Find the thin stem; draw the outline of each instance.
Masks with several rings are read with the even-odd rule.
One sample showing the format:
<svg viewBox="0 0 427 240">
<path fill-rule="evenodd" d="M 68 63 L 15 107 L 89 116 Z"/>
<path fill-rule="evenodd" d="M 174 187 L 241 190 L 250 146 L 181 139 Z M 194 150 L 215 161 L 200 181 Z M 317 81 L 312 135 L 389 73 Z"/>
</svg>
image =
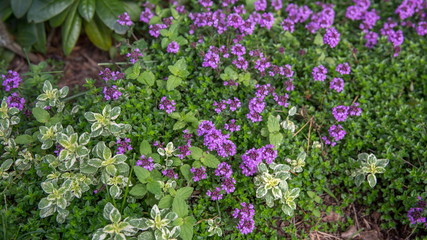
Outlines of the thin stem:
<svg viewBox="0 0 427 240">
<path fill-rule="evenodd" d="M 130 184 L 133 171 L 133 166 L 130 171 L 127 184 L 121 207 L 121 211 L 123 211 L 124 207 L 127 197 L 127 196 L 129 192 L 129 186 Z M 133 155 L 133 160 L 135 160 L 135 152 Z"/>
<path fill-rule="evenodd" d="M 82 92 L 69 97 L 64 99 L 63 101 L 66 102 L 64 101 L 69 101 L 70 100 L 78 97 L 84 95 L 90 91 L 84 91 L 86 92 Z"/>
<path fill-rule="evenodd" d="M 297 131 L 293 136 L 294 137 L 302 130 L 304 129 L 311 120 L 310 118 L 310 120 L 306 122 L 306 124 Z"/>
</svg>

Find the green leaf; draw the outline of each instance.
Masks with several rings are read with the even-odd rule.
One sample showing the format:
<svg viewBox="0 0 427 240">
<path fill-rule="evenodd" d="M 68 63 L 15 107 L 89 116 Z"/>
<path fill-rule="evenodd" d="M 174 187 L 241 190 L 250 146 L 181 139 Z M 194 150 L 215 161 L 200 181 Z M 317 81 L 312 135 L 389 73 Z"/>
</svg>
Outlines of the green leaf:
<svg viewBox="0 0 427 240">
<path fill-rule="evenodd" d="M 160 195 L 162 192 L 160 183 L 156 181 L 152 181 L 154 182 L 149 182 L 147 185 L 147 190 L 155 195 Z"/>
<path fill-rule="evenodd" d="M 278 132 L 280 129 L 280 125 L 279 120 L 278 118 L 273 116 L 274 115 L 269 115 L 267 124 L 269 132 L 271 133 L 274 132 Z"/>
<path fill-rule="evenodd" d="M 74 0 L 53 0 L 49 1 L 45 0 L 37 0 L 39 1 L 34 1 L 33 3 L 29 9 L 27 16 L 28 21 L 30 22 L 34 22 L 38 23 L 46 21 L 60 13 L 72 4 L 73 4 Z"/>
<path fill-rule="evenodd" d="M 177 121 L 173 126 L 173 130 L 178 130 L 184 128 L 186 126 L 186 122 L 182 121 Z"/>
<path fill-rule="evenodd" d="M 317 33 L 314 40 L 314 44 L 319 46 L 323 45 L 323 38 L 321 34 L 319 33 Z"/>
<path fill-rule="evenodd" d="M 139 150 L 141 155 L 148 155 L 152 153 L 152 149 L 150 143 L 146 140 L 145 140 L 141 142 Z"/>
<path fill-rule="evenodd" d="M 367 177 L 368 182 L 371 188 L 375 187 L 375 186 L 377 182 L 376 176 L 373 174 L 369 174 Z"/>
<path fill-rule="evenodd" d="M 17 144 L 28 144 L 34 142 L 34 140 L 32 136 L 27 134 L 23 134 L 25 135 L 20 135 L 16 137 L 15 142 Z"/>
<path fill-rule="evenodd" d="M 194 189 L 191 187 L 185 187 L 178 189 L 176 193 L 176 197 L 183 198 L 181 199 L 186 199 L 190 197 Z"/>
<path fill-rule="evenodd" d="M 100 18 L 96 17 L 89 22 L 85 22 L 84 27 L 85 32 L 91 42 L 97 47 L 102 50 L 107 51 L 111 48 L 112 44 L 112 38 L 111 33 L 113 32 L 104 25 L 99 19 Z"/>
<path fill-rule="evenodd" d="M 187 70 L 187 64 L 185 59 L 182 58 L 179 60 L 173 65 L 168 66 L 169 69 L 173 75 L 180 77 L 185 79 L 190 73 Z"/>
<path fill-rule="evenodd" d="M 140 182 L 142 183 L 146 183 L 148 178 L 150 177 L 151 173 L 146 169 L 139 166 L 134 166 L 134 170 L 135 174 Z"/>
<path fill-rule="evenodd" d="M 283 134 L 282 134 L 278 132 L 272 132 L 274 133 L 270 133 L 269 138 L 270 144 L 274 145 L 276 148 L 280 146 L 283 142 Z"/>
<path fill-rule="evenodd" d="M 120 1 L 116 0 L 97 0 L 96 3 L 96 13 L 107 27 L 119 34 L 123 34 L 126 32 L 127 28 L 126 26 L 121 26 L 117 21 L 118 16 L 124 12 L 125 11 L 123 5 Z"/>
<path fill-rule="evenodd" d="M 193 239 L 193 224 L 185 223 L 179 227 L 181 227 L 181 232 L 179 236 L 184 240 L 189 240 Z"/>
<path fill-rule="evenodd" d="M 65 20 L 67 16 L 69 11 L 70 11 L 70 8 L 67 8 L 59 14 L 49 19 L 49 23 L 51 27 L 58 27 L 62 25 Z"/>
<path fill-rule="evenodd" d="M 82 21 L 80 17 L 77 13 L 78 2 L 74 3 L 69 13 L 68 14 L 64 24 L 62 28 L 61 27 L 62 44 L 63 50 L 65 54 L 65 55 L 69 55 L 77 42 L 78 38 L 79 38 L 82 24 Z"/>
<path fill-rule="evenodd" d="M 194 159 L 198 160 L 199 159 L 203 156 L 203 150 L 197 147 L 190 147 L 191 155 Z"/>
<path fill-rule="evenodd" d="M 32 3 L 32 0 L 12 0 L 11 2 L 10 0 L 12 10 L 14 14 L 17 18 L 20 18 L 25 15 L 25 14 L 28 10 L 30 7 Z"/>
<path fill-rule="evenodd" d="M 137 79 L 137 81 L 138 81 L 151 87 L 154 86 L 156 80 L 154 74 L 150 71 L 146 70 L 148 71 L 143 72 Z"/>
<path fill-rule="evenodd" d="M 190 181 L 191 179 L 191 174 L 190 169 L 191 169 L 190 165 L 186 164 L 184 166 L 183 164 L 180 168 L 180 170 L 182 174 L 187 181 Z"/>
<path fill-rule="evenodd" d="M 188 215 L 188 206 L 186 202 L 181 198 L 174 198 L 172 206 L 173 213 L 174 212 L 180 217 L 184 217 Z"/>
<path fill-rule="evenodd" d="M 172 75 L 171 74 L 168 78 L 166 85 L 166 89 L 169 91 L 171 91 L 175 89 L 177 87 L 182 83 L 182 79 L 179 77 Z"/>
<path fill-rule="evenodd" d="M 91 21 L 95 13 L 95 0 L 80 0 L 80 3 L 78 9 L 80 16 L 86 20 L 87 22 Z"/>
<path fill-rule="evenodd" d="M 220 163 L 220 162 L 215 156 L 211 154 L 207 154 L 204 158 L 201 158 L 202 163 L 206 166 L 212 168 L 217 168 L 217 167 Z"/>
<path fill-rule="evenodd" d="M 136 184 L 130 191 L 129 193 L 134 196 L 138 197 L 142 197 L 145 196 L 145 195 L 147 191 L 146 186 L 143 184 Z"/>
<path fill-rule="evenodd" d="M 134 64 L 133 67 L 129 68 L 125 70 L 125 74 L 127 79 L 137 79 L 139 77 L 140 73 L 141 66 L 138 64 Z"/>
<path fill-rule="evenodd" d="M 154 240 L 155 238 L 152 232 L 150 231 L 145 231 L 143 232 L 138 236 L 138 240 Z"/>
<path fill-rule="evenodd" d="M 170 195 L 167 195 L 163 197 L 159 202 L 158 207 L 161 208 L 169 208 L 173 205 L 172 204 L 174 198 Z"/>
<path fill-rule="evenodd" d="M 32 112 L 37 121 L 41 123 L 47 123 L 49 121 L 50 117 L 49 112 L 41 108 L 40 108 L 37 107 L 32 109 Z"/>
</svg>

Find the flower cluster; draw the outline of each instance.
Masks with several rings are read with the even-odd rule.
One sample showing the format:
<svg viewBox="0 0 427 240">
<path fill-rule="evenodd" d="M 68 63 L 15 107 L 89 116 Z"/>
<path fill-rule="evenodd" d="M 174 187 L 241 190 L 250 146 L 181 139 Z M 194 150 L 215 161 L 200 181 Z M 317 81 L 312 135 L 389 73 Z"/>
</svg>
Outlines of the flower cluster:
<svg viewBox="0 0 427 240">
<path fill-rule="evenodd" d="M 153 24 L 155 25 L 150 25 L 149 28 L 149 33 L 152 37 L 157 38 L 160 36 L 160 30 L 168 28 L 166 24 Z"/>
<path fill-rule="evenodd" d="M 231 119 L 231 121 L 230 119 L 228 124 L 227 122 L 224 126 L 224 129 L 229 131 L 232 132 L 240 131 L 240 127 L 241 129 L 240 125 L 236 125 L 235 122 L 236 122 L 235 119 Z"/>
<path fill-rule="evenodd" d="M 179 159 L 184 159 L 185 157 L 190 155 L 191 153 L 190 149 L 192 141 L 191 139 L 193 135 L 188 132 L 190 131 L 186 130 L 183 130 L 184 135 L 183 136 L 184 140 L 186 140 L 186 144 L 181 146 L 178 146 L 179 154 L 177 154 L 177 157 L 181 158 Z"/>
<path fill-rule="evenodd" d="M 126 57 L 128 57 L 130 62 L 133 64 L 134 64 L 138 61 L 139 57 L 143 57 L 143 54 L 142 54 L 140 49 L 136 48 L 132 50 L 132 52 L 126 54 Z"/>
<path fill-rule="evenodd" d="M 176 110 L 175 106 L 176 104 L 174 100 L 168 100 L 166 96 L 165 96 L 163 97 L 162 97 L 160 102 L 159 107 L 160 110 L 164 110 L 169 114 Z"/>
<path fill-rule="evenodd" d="M 326 145 L 331 145 L 332 147 L 336 145 L 336 142 L 344 138 L 346 134 L 346 132 L 341 125 L 333 125 L 329 128 L 328 133 L 329 131 L 329 137 L 323 136 L 322 139 Z"/>
<path fill-rule="evenodd" d="M 331 27 L 334 22 L 335 15 L 335 11 L 333 10 L 333 6 L 326 4 L 322 4 L 322 10 L 319 12 L 311 14 L 310 20 L 312 20 L 304 27 L 311 33 L 315 33 L 320 29 L 325 29 Z"/>
<path fill-rule="evenodd" d="M 103 91 L 105 100 L 116 100 L 123 94 L 118 90 L 116 85 L 112 85 L 111 87 L 104 87 Z"/>
<path fill-rule="evenodd" d="M 313 68 L 312 73 L 313 77 L 315 81 L 324 81 L 326 79 L 326 75 L 328 72 L 328 71 L 323 65 L 319 65 L 319 66 Z"/>
<path fill-rule="evenodd" d="M 125 140 L 119 139 L 116 142 L 116 143 L 118 147 L 117 148 L 116 154 L 123 154 L 133 149 L 130 143 L 131 143 L 131 140 L 128 138 L 123 139 Z"/>
<path fill-rule="evenodd" d="M 194 167 L 190 169 L 190 172 L 194 173 L 193 174 L 193 181 L 196 182 L 207 178 L 206 169 L 202 166 L 198 168 L 194 168 Z"/>
<path fill-rule="evenodd" d="M 330 89 L 334 89 L 337 92 L 342 92 L 344 89 L 344 80 L 341 78 L 333 78 L 333 79 L 330 83 Z"/>
<path fill-rule="evenodd" d="M 407 216 L 411 224 L 415 224 L 420 223 L 425 225 L 426 228 L 427 226 L 427 204 L 425 201 L 424 202 L 420 196 L 418 196 L 417 207 L 413 208 L 412 208 L 408 211 Z"/>
<path fill-rule="evenodd" d="M 324 36 L 323 41 L 324 43 L 329 45 L 332 48 L 336 47 L 338 44 L 340 40 L 340 33 L 333 27 L 331 27 L 327 29 L 326 28 L 326 32 Z"/>
<path fill-rule="evenodd" d="M 20 97 L 19 93 L 15 92 L 10 95 L 12 96 L 8 96 L 6 100 L 7 103 L 9 108 L 15 107 L 16 108 L 21 111 L 23 110 L 26 100 L 22 97 Z"/>
<path fill-rule="evenodd" d="M 126 12 L 124 12 L 124 13 L 118 16 L 118 20 L 117 21 L 120 25 L 125 26 L 129 26 L 133 25 L 133 23 L 130 18 L 129 14 Z"/>
<path fill-rule="evenodd" d="M 178 179 L 178 175 L 179 174 L 175 173 L 174 169 L 170 168 L 171 169 L 166 169 L 162 171 L 162 174 L 167 177 L 170 178 Z"/>
<path fill-rule="evenodd" d="M 229 138 L 228 134 L 223 135 L 221 131 L 216 129 L 214 125 L 211 121 L 202 121 L 199 125 L 197 130 L 198 136 L 204 136 L 204 145 L 211 151 L 216 150 L 218 155 L 225 158 L 228 157 L 236 155 L 236 146 Z"/>
<path fill-rule="evenodd" d="M 111 80 L 113 81 L 117 81 L 117 80 L 125 78 L 124 77 L 124 73 L 122 73 L 118 71 L 115 72 L 110 70 L 109 68 L 106 68 L 102 71 L 100 71 L 99 76 L 101 76 L 102 79 L 107 82 Z"/>
<path fill-rule="evenodd" d="M 339 73 L 343 75 L 347 75 L 350 74 L 351 70 L 350 65 L 346 62 L 342 64 L 338 64 L 335 70 Z"/>
<path fill-rule="evenodd" d="M 213 107 L 214 105 L 215 107 L 215 112 L 219 114 L 220 113 L 225 110 L 226 110 L 228 104 L 230 111 L 234 112 L 235 111 L 239 108 L 241 107 L 241 103 L 239 99 L 235 97 L 232 99 L 222 100 L 219 102 L 214 101 Z"/>
<path fill-rule="evenodd" d="M 178 53 L 180 47 L 178 43 L 174 41 L 172 41 L 172 42 L 168 44 L 167 48 L 167 52 L 170 53 L 176 53 L 174 54 Z"/>
<path fill-rule="evenodd" d="M 362 111 L 362 109 L 358 107 L 359 105 L 360 104 L 356 102 L 349 106 L 340 105 L 333 108 L 332 113 L 334 117 L 338 122 L 342 122 L 346 120 L 348 116 L 360 116 Z"/>
<path fill-rule="evenodd" d="M 242 169 L 242 173 L 247 176 L 251 176 L 255 174 L 257 171 L 257 167 L 264 159 L 267 164 L 271 164 L 277 157 L 277 150 L 274 150 L 274 146 L 270 144 L 269 144 L 257 149 L 253 148 L 248 150 L 241 156 L 242 160 L 242 162 L 239 167 Z"/>
<path fill-rule="evenodd" d="M 153 16 L 154 18 L 154 13 L 149 9 L 151 8 L 146 8 L 141 12 L 140 17 L 140 21 L 148 24 L 150 21 Z"/>
<path fill-rule="evenodd" d="M 345 16 L 349 19 L 354 21 L 358 20 L 362 21 L 359 27 L 362 30 L 367 31 L 373 28 L 376 24 L 380 17 L 375 9 L 368 10 L 370 6 L 370 1 L 362 0 L 356 0 L 354 5 L 350 6 L 346 9 L 346 13 Z"/>
<path fill-rule="evenodd" d="M 150 157 L 146 157 L 145 155 L 141 155 L 139 159 L 139 160 L 136 161 L 136 166 L 139 166 L 144 168 L 148 170 L 148 171 L 152 171 L 154 168 L 154 163 L 152 158 Z"/>
<path fill-rule="evenodd" d="M 3 86 L 5 91 L 8 92 L 12 89 L 18 88 L 22 82 L 22 80 L 18 73 L 14 71 L 11 70 L 10 69 L 6 75 L 1 74 L 2 80 L 2 86 Z"/>
<path fill-rule="evenodd" d="M 252 232 L 254 230 L 255 226 L 254 216 L 255 214 L 254 206 L 249 203 L 244 202 L 240 203 L 240 204 L 242 208 L 241 209 L 235 208 L 235 209 L 233 213 L 233 218 L 240 220 L 236 228 L 243 234 L 247 234 Z"/>
<path fill-rule="evenodd" d="M 236 182 L 234 178 L 232 177 L 231 176 L 233 172 L 230 165 L 225 162 L 223 162 L 218 165 L 216 170 L 215 171 L 215 175 L 221 177 L 221 186 L 219 187 L 215 187 L 214 190 L 208 190 L 206 194 L 212 199 L 210 200 L 221 200 L 224 194 L 223 191 L 227 194 L 229 194 L 235 191 L 235 186 Z"/>
</svg>

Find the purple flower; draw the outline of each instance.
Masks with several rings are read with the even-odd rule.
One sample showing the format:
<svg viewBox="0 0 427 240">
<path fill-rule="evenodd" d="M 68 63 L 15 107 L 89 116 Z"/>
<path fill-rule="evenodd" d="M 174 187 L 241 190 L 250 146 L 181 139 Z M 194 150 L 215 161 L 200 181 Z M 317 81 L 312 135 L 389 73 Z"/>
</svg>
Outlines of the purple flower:
<svg viewBox="0 0 427 240">
<path fill-rule="evenodd" d="M 122 94 L 118 89 L 117 91 L 117 86 L 115 85 L 110 86 L 112 87 L 104 87 L 103 91 L 105 100 L 117 100 Z"/>
<path fill-rule="evenodd" d="M 209 133 L 213 130 L 215 129 L 215 128 L 214 124 L 210 121 L 203 121 L 199 124 L 197 132 L 198 136 L 202 136 Z"/>
<path fill-rule="evenodd" d="M 227 106 L 226 103 L 226 102 L 227 101 L 223 100 L 219 102 L 214 101 L 213 106 L 215 106 L 215 109 L 214 109 L 217 114 L 218 114 L 225 110 Z"/>
<path fill-rule="evenodd" d="M 326 79 L 326 75 L 328 71 L 327 70 L 323 65 L 319 65 L 319 66 L 313 68 L 312 74 L 315 81 L 324 81 Z"/>
<path fill-rule="evenodd" d="M 251 233 L 254 229 L 255 227 L 255 223 L 253 219 L 241 219 L 239 222 L 239 223 L 236 228 L 243 234 L 247 234 Z"/>
<path fill-rule="evenodd" d="M 153 14 L 152 12 L 149 8 L 145 8 L 144 11 L 141 12 L 140 17 L 140 21 L 144 22 L 148 24 L 153 16 L 154 16 L 154 12 Z"/>
<path fill-rule="evenodd" d="M 423 21 L 419 22 L 415 29 L 416 29 L 416 31 L 419 36 L 423 36 L 427 34 L 427 23 L 426 21 Z"/>
<path fill-rule="evenodd" d="M 223 140 L 222 142 L 218 143 L 216 150 L 217 150 L 218 155 L 224 158 L 231 157 L 229 156 L 234 156 L 236 153 L 236 146 L 232 141 L 228 140 Z"/>
<path fill-rule="evenodd" d="M 208 190 L 206 194 L 208 196 L 213 200 L 221 200 L 223 198 L 223 194 L 221 194 L 221 188 L 217 187 L 215 189 L 211 191 L 212 190 Z"/>
<path fill-rule="evenodd" d="M 119 72 L 120 71 L 113 72 L 108 68 L 106 68 L 102 71 L 100 71 L 99 76 L 101 76 L 102 79 L 107 82 L 107 81 L 111 80 L 116 81 L 124 78 L 124 74 Z"/>
<path fill-rule="evenodd" d="M 252 232 L 255 226 L 255 222 L 254 222 L 253 218 L 255 214 L 254 206 L 245 202 L 241 202 L 242 209 L 240 209 L 236 208 L 232 214 L 233 218 L 236 218 L 240 220 L 239 223 L 236 228 L 243 234 L 247 234 Z"/>
<path fill-rule="evenodd" d="M 377 44 L 378 40 L 377 40 L 379 36 L 376 32 L 368 31 L 367 31 L 365 36 L 363 37 L 368 41 L 365 44 L 366 47 L 371 48 Z"/>
<path fill-rule="evenodd" d="M 254 6 L 256 11 L 265 11 L 267 7 L 267 0 L 257 0 L 256 2 L 255 0 Z"/>
<path fill-rule="evenodd" d="M 255 61 L 255 65 L 254 68 L 258 70 L 260 73 L 264 73 L 266 69 L 268 69 L 271 65 L 271 64 L 266 58 L 262 57 L 261 58 Z"/>
<path fill-rule="evenodd" d="M 228 15 L 227 20 L 227 25 L 236 29 L 238 29 L 244 22 L 242 18 L 239 14 L 235 13 L 231 13 L 233 14 Z"/>
<path fill-rule="evenodd" d="M 214 3 L 210 0 L 198 0 L 199 4 L 206 8 L 208 8 L 212 6 L 213 4 Z"/>
<path fill-rule="evenodd" d="M 120 139 L 117 139 L 116 144 L 118 145 L 117 149 L 116 154 L 123 154 L 133 149 L 131 145 L 130 144 L 131 142 L 129 138 L 125 138 L 124 140 Z"/>
<path fill-rule="evenodd" d="M 207 178 L 206 169 L 202 166 L 199 168 L 191 168 L 190 171 L 191 172 L 193 173 L 193 181 L 196 182 Z"/>
<path fill-rule="evenodd" d="M 262 151 L 253 148 L 247 151 L 241 156 L 242 160 L 242 162 L 239 167 L 242 169 L 242 173 L 247 176 L 250 176 L 256 173 L 258 164 L 262 162 L 263 158 L 262 155 Z"/>
<path fill-rule="evenodd" d="M 284 31 L 290 31 L 288 32 L 293 33 L 294 31 L 294 24 L 295 24 L 292 20 L 288 19 L 284 19 L 281 24 Z"/>
<path fill-rule="evenodd" d="M 162 174 L 167 177 L 170 178 L 178 179 L 178 174 L 173 171 L 175 170 L 171 169 L 166 169 L 162 171 Z"/>
<path fill-rule="evenodd" d="M 262 151 L 262 154 L 264 159 L 267 164 L 271 164 L 277 157 L 277 150 L 274 150 L 274 145 L 268 144 L 261 148 L 260 151 Z"/>
<path fill-rule="evenodd" d="M 220 61 L 220 58 L 218 54 L 211 51 L 209 51 L 205 54 L 204 59 L 204 60 L 202 64 L 203 67 L 210 67 L 214 69 L 216 69 L 217 68 Z"/>
<path fill-rule="evenodd" d="M 339 73 L 343 75 L 347 75 L 350 74 L 351 70 L 351 69 L 348 63 L 346 62 L 342 64 L 338 64 L 338 65 L 335 70 Z"/>
<path fill-rule="evenodd" d="M 167 52 L 170 53 L 174 53 L 176 54 L 179 50 L 180 47 L 178 43 L 174 41 L 172 41 L 172 42 L 168 44 L 167 48 Z"/>
<path fill-rule="evenodd" d="M 235 80 L 230 80 L 228 81 L 224 81 L 223 85 L 226 86 L 238 86 L 239 85 L 238 82 L 233 81 Z"/>
<path fill-rule="evenodd" d="M 338 141 L 344 138 L 346 134 L 346 132 L 341 125 L 332 125 L 329 129 L 328 131 L 330 136 L 336 141 Z"/>
<path fill-rule="evenodd" d="M 232 119 L 229 121 L 230 122 L 224 125 L 224 129 L 229 131 L 232 132 L 240 131 L 240 125 L 236 125 L 235 123 L 235 119 Z"/>
<path fill-rule="evenodd" d="M 263 13 L 262 16 L 261 21 L 260 19 L 259 23 L 261 27 L 265 27 L 266 29 L 270 30 L 274 23 L 274 15 L 271 13 Z"/>
<path fill-rule="evenodd" d="M 333 27 L 326 29 L 326 32 L 323 38 L 323 42 L 326 44 L 327 44 L 332 48 L 336 47 L 338 44 L 340 40 L 340 33 Z"/>
<path fill-rule="evenodd" d="M 344 88 L 344 80 L 341 78 L 333 78 L 333 79 L 330 83 L 330 89 L 334 89 L 337 92 L 342 92 Z"/>
<path fill-rule="evenodd" d="M 350 116 L 360 116 L 362 112 L 362 109 L 358 107 L 359 105 L 359 103 L 355 102 L 357 103 L 354 103 L 350 106 L 349 107 L 348 112 Z"/>
<path fill-rule="evenodd" d="M 169 114 L 176 110 L 175 106 L 176 104 L 174 100 L 168 100 L 166 96 L 165 96 L 163 97 L 162 97 L 160 102 L 159 107 L 160 110 L 164 110 Z"/>
<path fill-rule="evenodd" d="M 349 107 L 347 106 L 340 105 L 333 108 L 332 113 L 334 117 L 338 122 L 342 122 L 346 120 L 348 116 L 348 113 Z"/>
<path fill-rule="evenodd" d="M 216 171 L 215 169 L 215 174 L 216 176 L 220 176 L 226 178 L 230 178 L 233 172 L 231 167 L 228 163 L 224 162 L 223 162 L 218 165 Z"/>
<path fill-rule="evenodd" d="M 140 49 L 137 48 L 135 49 L 130 53 L 127 53 L 126 55 L 129 59 L 129 61 L 133 64 L 134 64 L 138 61 L 139 57 L 143 57 L 143 55 L 140 50 Z"/>
<path fill-rule="evenodd" d="M 274 8 L 275 11 L 278 11 L 282 9 L 283 5 L 282 0 L 271 0 L 271 4 Z"/>
<path fill-rule="evenodd" d="M 255 112 L 251 112 L 247 114 L 246 117 L 253 122 L 258 122 L 262 121 L 262 117 L 259 113 Z"/>
<path fill-rule="evenodd" d="M 407 217 L 408 217 L 411 224 L 424 223 L 426 223 L 426 217 L 423 217 L 424 209 L 422 208 L 411 208 L 408 212 Z"/>
<path fill-rule="evenodd" d="M 179 157 L 180 159 L 184 159 L 185 157 L 190 155 L 191 153 L 190 149 L 191 145 L 191 140 L 189 140 L 189 141 L 186 145 L 180 146 L 178 146 L 178 149 L 180 153 L 176 156 Z"/>
<path fill-rule="evenodd" d="M 19 94 L 15 92 L 11 94 L 13 95 L 7 97 L 6 101 L 8 105 L 9 108 L 16 108 L 21 111 L 23 108 L 26 102 L 24 98 L 21 98 Z"/>
<path fill-rule="evenodd" d="M 148 170 L 148 171 L 152 171 L 154 169 L 154 165 L 153 160 L 151 157 L 146 157 L 145 155 L 141 155 L 139 159 L 139 160 L 136 161 L 136 166 L 139 166 L 144 168 Z M 165 173 L 162 174 L 166 175 Z"/>
<path fill-rule="evenodd" d="M 160 36 L 160 30 L 167 28 L 167 25 L 165 24 L 153 24 L 155 25 L 150 25 L 149 28 L 149 34 L 154 37 L 157 38 Z"/>
<path fill-rule="evenodd" d="M 248 61 L 246 61 L 244 57 L 239 56 L 238 58 L 232 61 L 232 63 L 236 68 L 246 70 L 248 67 Z"/>
<path fill-rule="evenodd" d="M 2 87 L 3 85 L 5 91 L 8 92 L 12 89 L 18 88 L 19 86 L 22 82 L 22 80 L 18 73 L 14 71 L 11 70 L 10 69 L 6 75 L 1 75 L 2 79 L 3 79 L 2 83 Z"/>
<path fill-rule="evenodd" d="M 231 53 L 237 56 L 241 56 L 245 54 L 246 53 L 246 49 L 243 45 L 239 44 L 236 44 L 231 47 Z"/>
<path fill-rule="evenodd" d="M 292 91 L 296 88 L 295 87 L 293 84 L 293 79 L 290 79 L 284 82 L 284 86 L 286 87 L 286 91 Z"/>
<path fill-rule="evenodd" d="M 56 147 L 55 151 L 54 149 L 54 154 L 57 156 L 59 156 L 60 152 L 64 149 L 60 144 L 57 144 Z"/>
<path fill-rule="evenodd" d="M 388 41 L 392 43 L 394 47 L 400 46 L 404 41 L 404 36 L 402 31 L 400 30 L 396 31 L 390 31 L 388 35 Z"/>
<path fill-rule="evenodd" d="M 133 23 L 130 18 L 130 17 L 127 12 L 124 12 L 124 13 L 118 16 L 118 18 L 117 22 L 121 25 L 125 26 L 129 26 L 133 25 Z"/>
<path fill-rule="evenodd" d="M 225 100 L 227 101 L 225 102 L 229 105 L 230 111 L 234 112 L 235 111 L 239 108 L 241 107 L 241 103 L 239 99 L 235 97 L 232 99 Z"/>
<path fill-rule="evenodd" d="M 250 112 L 261 113 L 264 109 L 266 105 L 266 103 L 264 101 L 264 97 L 253 97 L 249 102 L 249 106 Z"/>
<path fill-rule="evenodd" d="M 345 16 L 350 19 L 353 20 L 361 20 L 365 11 L 361 8 L 358 6 L 356 6 L 352 5 L 354 6 L 350 6 L 346 9 L 346 13 Z"/>
<path fill-rule="evenodd" d="M 221 187 L 225 192 L 229 194 L 230 193 L 234 192 L 235 190 L 235 186 L 236 182 L 234 178 L 230 177 L 231 178 L 224 178 L 222 181 Z"/>
<path fill-rule="evenodd" d="M 274 94 L 274 99 L 279 106 L 281 106 L 288 107 L 289 103 L 287 103 L 288 98 L 289 100 L 289 96 L 286 92 L 285 95 L 278 95 Z"/>
</svg>

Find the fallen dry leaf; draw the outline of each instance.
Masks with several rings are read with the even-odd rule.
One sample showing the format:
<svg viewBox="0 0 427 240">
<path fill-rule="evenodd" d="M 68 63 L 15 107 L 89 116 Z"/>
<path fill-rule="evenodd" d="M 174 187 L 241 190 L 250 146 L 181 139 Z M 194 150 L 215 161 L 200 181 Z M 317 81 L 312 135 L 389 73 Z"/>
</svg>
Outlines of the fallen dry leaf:
<svg viewBox="0 0 427 240">
<path fill-rule="evenodd" d="M 381 238 L 379 236 L 378 232 L 374 230 L 370 230 L 370 231 L 361 232 L 360 235 L 360 237 L 364 240 L 381 240 Z"/>
<path fill-rule="evenodd" d="M 357 236 L 358 234 L 357 235 L 357 230 L 356 226 L 352 225 L 354 226 L 349 227 L 346 231 L 341 234 L 341 237 L 347 239 L 351 239 Z"/>
<path fill-rule="evenodd" d="M 333 212 L 331 212 L 326 216 L 322 218 L 322 221 L 325 222 L 336 222 L 341 220 L 341 215 L 339 215 L 339 214 L 332 211 Z"/>
</svg>

